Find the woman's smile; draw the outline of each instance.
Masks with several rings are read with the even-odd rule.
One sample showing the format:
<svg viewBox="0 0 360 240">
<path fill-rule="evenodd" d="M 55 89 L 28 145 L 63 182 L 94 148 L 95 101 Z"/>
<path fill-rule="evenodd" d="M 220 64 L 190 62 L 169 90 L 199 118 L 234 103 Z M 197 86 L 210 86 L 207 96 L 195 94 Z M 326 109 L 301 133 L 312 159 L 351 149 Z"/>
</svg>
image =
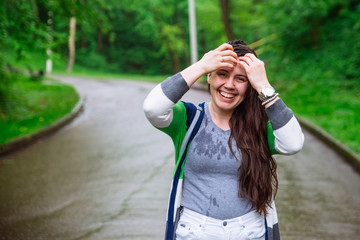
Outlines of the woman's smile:
<svg viewBox="0 0 360 240">
<path fill-rule="evenodd" d="M 218 91 L 220 95 L 224 97 L 226 100 L 230 100 L 235 99 L 233 98 L 237 95 L 235 94 L 234 94 L 226 92 L 220 90 Z"/>
</svg>

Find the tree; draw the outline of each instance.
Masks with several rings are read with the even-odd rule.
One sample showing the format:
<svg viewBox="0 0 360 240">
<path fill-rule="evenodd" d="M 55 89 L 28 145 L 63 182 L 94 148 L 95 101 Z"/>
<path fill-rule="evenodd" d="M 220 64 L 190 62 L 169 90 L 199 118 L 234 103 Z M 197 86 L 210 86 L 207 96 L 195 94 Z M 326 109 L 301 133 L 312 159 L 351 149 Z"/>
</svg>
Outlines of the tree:
<svg viewBox="0 0 360 240">
<path fill-rule="evenodd" d="M 222 18 L 224 26 L 224 28 L 226 35 L 227 36 L 228 40 L 234 40 L 234 35 L 231 27 L 230 20 L 230 13 L 229 4 L 229 0 L 219 0 L 220 5 L 222 12 Z"/>
<path fill-rule="evenodd" d="M 70 72 L 71 72 L 74 64 L 75 58 L 75 44 L 76 26 L 76 17 L 72 16 L 70 19 L 69 28 L 70 29 L 69 34 L 69 41 L 68 39 L 69 47 L 69 54 L 67 67 L 67 71 Z"/>
</svg>

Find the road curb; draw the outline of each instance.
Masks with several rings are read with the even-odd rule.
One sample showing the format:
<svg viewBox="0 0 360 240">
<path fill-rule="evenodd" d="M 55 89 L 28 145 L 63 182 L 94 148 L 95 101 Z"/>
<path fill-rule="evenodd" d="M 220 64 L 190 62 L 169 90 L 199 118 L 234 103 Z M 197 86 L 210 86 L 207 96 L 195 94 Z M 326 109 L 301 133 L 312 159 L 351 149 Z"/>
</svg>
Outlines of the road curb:
<svg viewBox="0 0 360 240">
<path fill-rule="evenodd" d="M 348 147 L 341 143 L 324 130 L 318 126 L 314 124 L 300 116 L 296 115 L 296 117 L 303 128 L 306 129 L 336 151 L 339 154 L 343 157 L 345 161 L 349 163 L 356 171 L 360 173 L 360 156 Z M 197 90 L 208 91 L 207 85 L 196 82 L 196 85 L 193 85 L 192 88 Z"/>
<path fill-rule="evenodd" d="M 79 95 L 79 100 L 71 112 L 62 117 L 51 124 L 33 133 L 14 139 L 5 144 L 0 144 L 0 157 L 26 146 L 27 146 L 39 139 L 45 136 L 47 136 L 55 132 L 64 126 L 69 123 L 83 110 L 84 106 L 85 98 Z"/>
<path fill-rule="evenodd" d="M 360 173 L 360 156 L 352 150 L 347 146 L 341 143 L 324 130 L 318 126 L 314 124 L 300 116 L 297 115 L 296 117 L 301 125 L 302 127 L 306 129 L 325 143 L 329 146 L 344 158 L 344 160 L 348 162 L 354 169 Z"/>
</svg>

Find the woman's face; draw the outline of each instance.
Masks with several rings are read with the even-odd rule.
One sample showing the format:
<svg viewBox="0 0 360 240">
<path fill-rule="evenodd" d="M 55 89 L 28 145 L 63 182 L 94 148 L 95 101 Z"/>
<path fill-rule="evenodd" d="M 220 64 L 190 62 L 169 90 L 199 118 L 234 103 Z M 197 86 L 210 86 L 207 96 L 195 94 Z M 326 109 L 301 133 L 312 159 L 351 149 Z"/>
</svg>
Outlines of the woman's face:
<svg viewBox="0 0 360 240">
<path fill-rule="evenodd" d="M 210 91 L 212 98 L 212 103 L 214 108 L 218 111 L 232 113 L 239 104 L 244 100 L 246 91 L 249 85 L 247 75 L 244 68 L 238 63 L 233 69 L 227 68 L 221 68 L 216 71 L 211 73 L 207 75 L 207 80 L 210 85 Z"/>
</svg>

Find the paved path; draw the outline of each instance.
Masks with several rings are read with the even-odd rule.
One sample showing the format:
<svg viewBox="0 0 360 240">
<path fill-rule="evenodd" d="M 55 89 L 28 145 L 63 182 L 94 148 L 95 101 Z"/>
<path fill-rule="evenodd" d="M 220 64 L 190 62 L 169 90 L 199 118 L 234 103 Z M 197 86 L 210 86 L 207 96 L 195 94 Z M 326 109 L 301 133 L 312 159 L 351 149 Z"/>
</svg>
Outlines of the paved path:
<svg viewBox="0 0 360 240">
<path fill-rule="evenodd" d="M 173 165 L 173 148 L 170 138 L 155 129 L 147 122 L 142 111 L 142 101 L 154 84 L 123 81 L 103 81 L 65 77 L 59 77 L 64 81 L 75 85 L 79 92 L 86 97 L 85 111 L 73 122 L 55 134 L 39 141 L 27 148 L 0 159 L 0 239 L 119 239 L 154 240 L 163 238 L 166 210 Z M 310 134 L 306 133 L 306 144 L 302 152 L 292 157 L 278 156 L 279 189 L 277 197 L 277 204 L 280 220 L 280 228 L 283 239 L 359 239 L 360 231 L 360 176 L 335 153 L 319 142 Z M 207 101 L 210 97 L 202 91 L 191 90 L 183 99 L 198 102 Z"/>
</svg>

